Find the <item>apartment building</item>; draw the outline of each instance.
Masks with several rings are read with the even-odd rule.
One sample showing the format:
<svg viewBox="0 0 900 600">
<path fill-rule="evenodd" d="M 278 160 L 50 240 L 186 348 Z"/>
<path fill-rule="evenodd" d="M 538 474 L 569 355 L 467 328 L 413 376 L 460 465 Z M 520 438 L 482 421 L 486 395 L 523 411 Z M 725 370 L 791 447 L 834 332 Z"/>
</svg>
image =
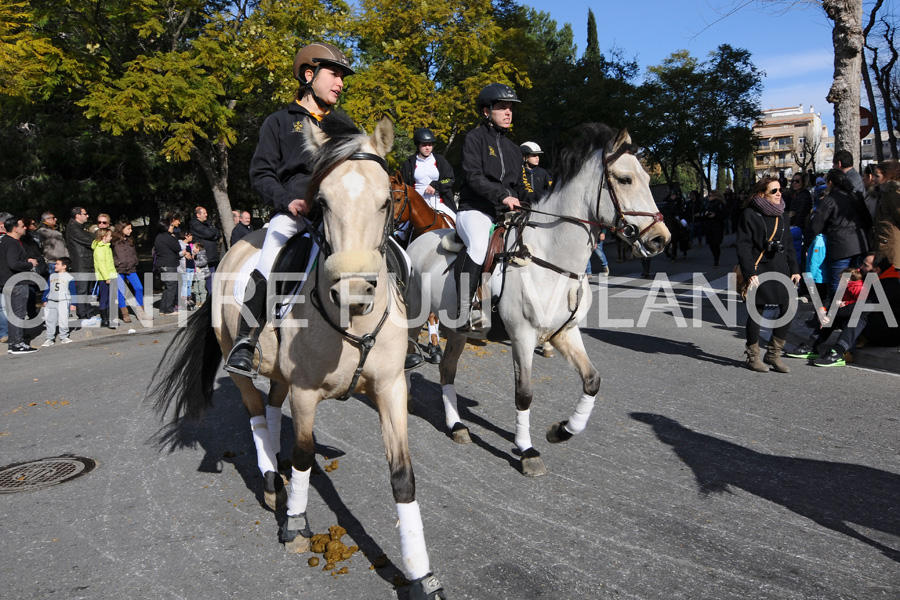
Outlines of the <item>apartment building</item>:
<svg viewBox="0 0 900 600">
<path fill-rule="evenodd" d="M 783 175 L 788 179 L 794 172 L 811 170 L 817 172 L 831 168 L 833 153 L 833 138 L 830 138 L 831 148 L 827 147 L 828 132 L 826 126 L 822 124 L 820 113 L 815 113 L 812 104 L 807 112 L 801 104 L 795 107 L 771 109 L 763 111 L 763 117 L 753 128 L 758 140 L 754 160 L 754 165 L 757 178 L 768 175 L 777 176 Z"/>
</svg>

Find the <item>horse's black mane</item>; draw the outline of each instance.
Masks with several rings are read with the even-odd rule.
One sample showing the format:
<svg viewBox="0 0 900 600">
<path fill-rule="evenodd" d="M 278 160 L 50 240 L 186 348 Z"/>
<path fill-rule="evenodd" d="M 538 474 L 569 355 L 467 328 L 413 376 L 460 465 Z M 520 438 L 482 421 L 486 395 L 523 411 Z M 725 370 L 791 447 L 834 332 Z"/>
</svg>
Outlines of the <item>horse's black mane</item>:
<svg viewBox="0 0 900 600">
<path fill-rule="evenodd" d="M 320 124 L 321 131 L 328 136 L 328 140 L 315 152 L 314 167 L 314 172 L 329 168 L 333 164 L 341 161 L 358 150 L 363 140 L 360 136 L 365 133 L 358 128 L 349 116 L 344 113 L 336 111 L 331 111 L 323 119 Z"/>
<path fill-rule="evenodd" d="M 571 145 L 562 150 L 555 166 L 555 175 L 553 183 L 554 188 L 562 186 L 575 177 L 582 169 L 586 161 L 590 159 L 594 153 L 605 148 L 618 135 L 619 131 L 601 123 L 587 123 L 579 127 L 582 133 Z M 626 148 L 633 153 L 638 147 L 632 144 Z"/>
</svg>

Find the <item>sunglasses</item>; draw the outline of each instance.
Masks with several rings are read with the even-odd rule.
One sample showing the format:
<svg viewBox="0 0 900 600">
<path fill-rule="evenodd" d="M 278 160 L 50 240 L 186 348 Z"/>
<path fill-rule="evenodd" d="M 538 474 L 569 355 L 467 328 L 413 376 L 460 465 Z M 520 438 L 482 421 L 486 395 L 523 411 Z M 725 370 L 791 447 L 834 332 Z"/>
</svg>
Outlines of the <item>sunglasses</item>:
<svg viewBox="0 0 900 600">
<path fill-rule="evenodd" d="M 768 189 L 766 193 L 769 195 L 774 195 L 782 193 L 780 188 L 774 188 L 776 189 L 769 190 Z"/>
<path fill-rule="evenodd" d="M 109 224 L 109 222 L 107 221 L 98 221 L 98 224 Z"/>
<path fill-rule="evenodd" d="M 792 180 L 792 183 L 796 184 L 800 184 L 801 182 L 801 180 Z"/>
</svg>

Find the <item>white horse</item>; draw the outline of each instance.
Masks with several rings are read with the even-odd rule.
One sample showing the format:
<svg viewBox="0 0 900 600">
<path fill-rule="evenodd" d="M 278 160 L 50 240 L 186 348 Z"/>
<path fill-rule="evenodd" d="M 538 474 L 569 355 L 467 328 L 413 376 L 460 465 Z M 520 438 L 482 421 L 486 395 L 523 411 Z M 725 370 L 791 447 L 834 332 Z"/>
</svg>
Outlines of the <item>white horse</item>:
<svg viewBox="0 0 900 600">
<path fill-rule="evenodd" d="M 321 251 L 302 291 L 306 301 L 294 303 L 287 316 L 294 324 L 281 326 L 277 334 L 270 317 L 258 340 L 262 352 L 256 356 L 259 373 L 274 382 L 269 401 L 277 417 L 270 420 L 260 394 L 249 378 L 232 374 L 251 419 L 260 472 L 264 475 L 267 501 L 274 508 L 282 508 L 281 498 L 286 499 L 287 517 L 279 536 L 289 552 L 303 552 L 310 548 L 311 532 L 306 514 L 310 477 L 315 455 L 313 428 L 318 403 L 329 398 L 347 399 L 353 392 L 364 392 L 377 408 L 398 517 L 403 565 L 411 581 L 410 600 L 439 600 L 445 598 L 443 589 L 430 570 L 407 438 L 407 389 L 404 371 L 407 343 L 405 307 L 393 279 L 388 274 L 385 253 L 388 244 L 393 210 L 385 156 L 391 149 L 394 133 L 390 120 L 382 119 L 371 137 L 358 130 L 348 118 L 333 112 L 322 121 L 322 128 L 306 127 L 304 143 L 314 152 L 313 177 L 306 194 L 323 210 L 324 237 L 313 231 Z M 154 376 L 151 392 L 162 415 L 174 406 L 173 425 L 186 416 L 198 418 L 211 402 L 213 382 L 223 355 L 231 349 L 238 329 L 240 304 L 226 301 L 235 289 L 235 279 L 243 265 L 256 258 L 254 244 L 242 240 L 225 255 L 215 276 L 213 298 L 191 316 L 186 327 L 175 336 Z M 276 462 L 277 434 L 270 425 L 280 426 L 280 408 L 289 387 L 295 438 L 289 495 L 282 493 Z"/>
<path fill-rule="evenodd" d="M 532 400 L 532 362 L 536 345 L 550 341 L 582 377 L 582 393 L 569 420 L 551 425 L 545 436 L 551 444 L 565 441 L 584 430 L 600 387 L 600 375 L 586 354 L 578 323 L 590 308 L 590 294 L 584 270 L 602 228 L 609 228 L 631 245 L 636 255 L 649 258 L 663 250 L 670 237 L 649 190 L 649 177 L 636 157 L 627 130 L 616 132 L 605 125 L 586 124 L 582 138 L 561 155 L 553 187 L 548 196 L 529 210 L 530 219 L 520 235 L 507 236 L 506 253 L 518 256 L 504 266 L 505 278 L 497 305 L 491 307 L 494 328 L 499 316 L 512 344 L 514 366 L 516 416 L 515 443 L 521 453 L 521 472 L 529 477 L 547 473 L 539 452 L 532 445 L 530 434 L 530 408 Z M 454 383 L 458 362 L 468 337 L 485 337 L 468 331 L 464 336 L 454 331 L 457 294 L 452 265 L 457 256 L 448 242 L 454 231 L 426 232 L 407 248 L 415 271 L 407 298 L 410 315 L 438 313 L 448 341 L 439 366 L 446 422 L 455 442 L 471 442 L 467 429 L 460 420 Z M 493 294 L 498 295 L 495 275 Z M 410 329 L 415 339 L 417 326 Z"/>
</svg>

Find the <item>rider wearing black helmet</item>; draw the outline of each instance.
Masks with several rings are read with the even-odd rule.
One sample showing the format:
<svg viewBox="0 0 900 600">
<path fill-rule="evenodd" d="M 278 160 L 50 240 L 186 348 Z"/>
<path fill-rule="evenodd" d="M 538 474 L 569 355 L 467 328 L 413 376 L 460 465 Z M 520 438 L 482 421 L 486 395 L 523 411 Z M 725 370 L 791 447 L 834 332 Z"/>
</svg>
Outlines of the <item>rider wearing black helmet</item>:
<svg viewBox="0 0 900 600">
<path fill-rule="evenodd" d="M 320 42 L 307 45 L 298 52 L 294 60 L 293 74 L 300 84 L 295 100 L 287 107 L 268 116 L 261 127 L 259 141 L 250 166 L 251 185 L 265 203 L 275 208 L 277 212 L 271 219 L 256 269 L 251 274 L 245 294 L 238 335 L 225 367 L 228 372 L 252 377 L 254 345 L 250 344 L 252 329 L 264 327 L 266 320 L 266 283 L 277 255 L 287 240 L 306 227 L 300 215 L 307 215 L 310 207 L 306 197 L 306 189 L 312 174 L 312 158 L 304 145 L 303 129 L 310 126 L 318 127 L 321 120 L 337 102 L 344 85 L 344 78 L 353 72 L 345 55 L 336 46 Z M 253 318 L 248 321 L 248 312 Z"/>
<path fill-rule="evenodd" d="M 416 145 L 417 152 L 409 157 L 401 166 L 400 174 L 404 183 L 415 186 L 416 191 L 421 195 L 431 207 L 454 218 L 457 209 L 452 188 L 455 178 L 452 168 L 447 160 L 442 155 L 432 152 L 437 139 L 429 128 L 420 128 L 415 130 L 413 140 Z"/>
<path fill-rule="evenodd" d="M 477 98 L 476 103 L 482 122 L 467 134 L 463 147 L 462 168 L 463 173 L 456 228 L 467 249 L 456 261 L 455 270 L 459 298 L 460 318 L 468 315 L 471 299 L 478 285 L 483 263 L 485 259 L 491 226 L 502 214 L 519 206 L 521 200 L 532 201 L 532 195 L 523 182 L 521 149 L 505 135 L 512 122 L 512 106 L 519 101 L 514 90 L 505 84 L 493 83 L 482 89 Z M 468 276 L 468 286 L 460 286 L 463 272 Z M 468 329 L 468 317 L 460 327 L 461 332 Z"/>
</svg>

